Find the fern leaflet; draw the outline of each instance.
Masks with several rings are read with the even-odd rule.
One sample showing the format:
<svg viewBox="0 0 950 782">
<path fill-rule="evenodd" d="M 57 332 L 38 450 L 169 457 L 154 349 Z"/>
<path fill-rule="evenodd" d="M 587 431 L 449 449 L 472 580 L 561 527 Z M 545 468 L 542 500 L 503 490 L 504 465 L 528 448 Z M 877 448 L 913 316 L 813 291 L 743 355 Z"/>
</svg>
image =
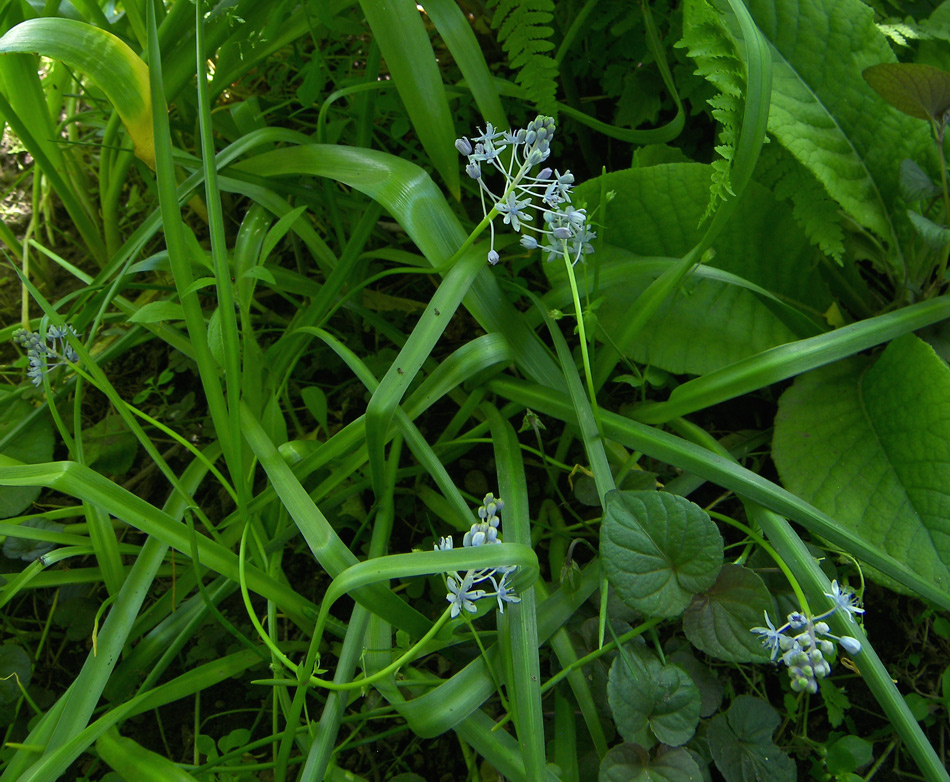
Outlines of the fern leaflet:
<svg viewBox="0 0 950 782">
<path fill-rule="evenodd" d="M 553 18 L 554 0 L 489 0 L 488 6 L 494 10 L 492 27 L 498 30 L 498 40 L 508 57 L 510 67 L 516 71 L 516 80 L 524 89 L 541 114 L 556 116 L 555 100 L 557 72 L 557 64 L 549 53 L 555 48 L 551 39 L 554 29 L 549 25 Z"/>
</svg>

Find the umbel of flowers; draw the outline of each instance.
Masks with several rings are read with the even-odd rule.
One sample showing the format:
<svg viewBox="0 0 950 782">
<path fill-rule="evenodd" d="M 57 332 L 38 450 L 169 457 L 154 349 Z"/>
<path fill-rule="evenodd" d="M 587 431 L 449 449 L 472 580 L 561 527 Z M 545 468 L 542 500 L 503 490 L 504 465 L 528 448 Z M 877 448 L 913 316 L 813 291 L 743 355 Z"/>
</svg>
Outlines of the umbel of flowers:
<svg viewBox="0 0 950 782">
<path fill-rule="evenodd" d="M 51 326 L 46 330 L 46 343 L 39 334 L 25 329 L 18 329 L 13 335 L 13 341 L 27 351 L 29 363 L 28 375 L 35 386 L 42 386 L 43 376 L 57 367 L 78 362 L 78 354 L 66 341 L 67 333 L 77 337 L 77 332 L 70 326 L 63 327 Z"/>
<path fill-rule="evenodd" d="M 763 646 L 770 651 L 773 662 L 780 656 L 780 661 L 786 665 L 791 681 L 792 690 L 798 692 L 807 691 L 813 694 L 818 692 L 818 680 L 830 675 L 831 668 L 826 658 L 834 654 L 836 642 L 849 654 L 853 655 L 861 652 L 861 642 L 852 636 L 833 636 L 825 620 L 837 611 L 842 611 L 852 615 L 864 613 L 864 609 L 859 607 L 856 596 L 833 581 L 831 593 L 824 593 L 833 601 L 833 607 L 824 613 L 813 617 L 795 611 L 787 615 L 787 623 L 776 629 L 765 611 L 766 627 L 755 627 L 750 631 L 762 637 Z"/>
<path fill-rule="evenodd" d="M 524 129 L 500 132 L 487 122 L 484 132 L 470 140 L 466 137 L 457 140 L 455 146 L 468 160 L 465 173 L 479 184 L 483 214 L 487 215 L 492 208 L 503 217 L 503 223 L 521 235 L 521 245 L 530 250 L 541 245 L 548 262 L 564 256 L 574 265 L 585 255 L 593 252 L 591 242 L 597 235 L 586 226 L 587 216 L 585 209 L 575 209 L 571 204 L 571 188 L 575 180 L 570 171 L 560 172 L 549 167 L 537 168 L 550 157 L 550 143 L 556 128 L 553 117 L 539 116 Z M 501 192 L 497 194 L 485 180 L 492 169 L 503 176 Z M 501 257 L 494 248 L 495 228 L 493 220 L 490 224 L 491 240 L 488 260 L 494 266 Z"/>
<path fill-rule="evenodd" d="M 445 598 L 451 605 L 451 618 L 456 618 L 463 609 L 473 614 L 477 609 L 474 602 L 484 597 L 496 597 L 499 611 L 504 614 L 504 603 L 520 603 L 520 598 L 513 593 L 507 581 L 517 567 L 500 566 L 495 568 L 473 569 L 462 574 L 450 570 L 446 575 L 448 593 Z M 479 519 L 463 537 L 463 547 L 498 544 L 502 542 L 499 533 L 500 518 L 497 513 L 505 506 L 502 500 L 489 493 L 485 497 L 477 512 Z M 453 538 L 449 536 L 440 538 L 439 542 L 434 546 L 435 550 L 447 551 L 453 549 Z"/>
</svg>

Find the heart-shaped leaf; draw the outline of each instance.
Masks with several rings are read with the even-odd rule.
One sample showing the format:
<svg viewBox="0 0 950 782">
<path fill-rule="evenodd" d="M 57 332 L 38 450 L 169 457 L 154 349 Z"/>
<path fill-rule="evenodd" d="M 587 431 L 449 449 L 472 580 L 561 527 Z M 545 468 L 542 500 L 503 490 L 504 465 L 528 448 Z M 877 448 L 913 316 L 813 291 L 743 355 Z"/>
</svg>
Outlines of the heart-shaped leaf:
<svg viewBox="0 0 950 782">
<path fill-rule="evenodd" d="M 950 73 L 929 65 L 912 63 L 885 63 L 866 68 L 863 72 L 864 79 L 883 99 L 903 113 L 915 118 L 939 121 L 950 106 Z"/>
<path fill-rule="evenodd" d="M 0 704 L 6 705 L 15 702 L 21 695 L 20 684 L 24 687 L 28 686 L 31 680 L 32 666 L 29 655 L 22 647 L 14 644 L 2 644 L 0 648 Z"/>
<path fill-rule="evenodd" d="M 751 627 L 761 625 L 763 612 L 772 607 L 772 599 L 762 579 L 753 571 L 738 565 L 726 564 L 712 588 L 694 597 L 684 614 L 683 625 L 687 637 L 697 649 L 729 662 L 765 662 L 770 658 L 764 652 L 759 639 L 750 632 Z"/>
<path fill-rule="evenodd" d="M 674 665 L 663 665 L 655 655 L 643 645 L 632 644 L 623 648 L 611 666 L 608 681 L 608 699 L 618 730 L 625 739 L 632 741 L 641 736 L 644 728 L 648 726 L 653 735 L 663 743 L 673 746 L 685 744 L 693 735 L 699 719 L 701 698 L 698 690 L 684 670 Z"/>
<path fill-rule="evenodd" d="M 774 708 L 764 701 L 747 695 L 743 695 L 736 698 L 727 712 L 718 715 L 711 720 L 706 734 L 713 760 L 727 782 L 796 782 L 796 769 L 794 763 L 772 740 L 772 735 L 780 723 L 780 717 Z"/>
<path fill-rule="evenodd" d="M 712 586 L 722 565 L 724 543 L 716 526 L 702 509 L 680 496 L 654 491 L 611 491 L 606 496 L 606 510 L 601 532 L 601 553 L 609 581 L 627 605 L 650 616 L 672 617 L 681 614 L 693 595 Z"/>
<path fill-rule="evenodd" d="M 703 778 L 702 771 L 694 758 L 687 750 L 679 748 L 666 752 L 651 761 L 647 750 L 636 744 L 625 743 L 610 749 L 601 761 L 598 782 L 701 782 Z"/>
</svg>

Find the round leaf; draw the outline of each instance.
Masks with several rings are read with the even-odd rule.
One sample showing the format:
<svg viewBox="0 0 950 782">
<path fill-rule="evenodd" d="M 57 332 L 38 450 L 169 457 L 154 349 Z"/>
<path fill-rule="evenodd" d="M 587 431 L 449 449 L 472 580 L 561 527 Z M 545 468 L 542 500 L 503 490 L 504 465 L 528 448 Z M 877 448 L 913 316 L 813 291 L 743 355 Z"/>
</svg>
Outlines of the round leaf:
<svg viewBox="0 0 950 782">
<path fill-rule="evenodd" d="M 0 648 L 0 704 L 12 704 L 20 697 L 21 691 L 17 681 L 24 687 L 29 685 L 32 673 L 32 665 L 29 656 L 23 648 L 14 644 L 2 644 Z"/>
<path fill-rule="evenodd" d="M 658 740 L 673 747 L 685 744 L 693 735 L 698 724 L 701 700 L 699 691 L 684 670 L 674 665 L 663 665 L 655 655 L 643 646 L 634 644 L 623 648 L 623 652 L 614 659 L 608 678 L 608 699 L 618 730 L 625 739 L 634 740 L 647 725 Z"/>
<path fill-rule="evenodd" d="M 708 654 L 730 662 L 765 662 L 770 658 L 764 651 L 760 640 L 750 632 L 750 627 L 762 625 L 763 612 L 772 607 L 772 599 L 762 579 L 753 571 L 738 565 L 726 564 L 712 588 L 694 597 L 684 614 L 683 625 L 687 637 L 696 648 Z"/>
<path fill-rule="evenodd" d="M 601 532 L 601 553 L 609 581 L 627 605 L 649 616 L 673 617 L 681 614 L 693 595 L 711 587 L 715 582 L 723 561 L 723 543 L 718 529 L 702 509 L 680 496 L 654 491 L 611 491 L 606 496 L 606 511 Z"/>
<path fill-rule="evenodd" d="M 873 89 L 892 106 L 907 115 L 920 119 L 940 120 L 945 111 L 950 107 L 950 74 L 933 66 L 911 63 L 887 63 L 869 67 L 863 71 L 864 78 Z"/>
<path fill-rule="evenodd" d="M 651 761 L 646 750 L 639 745 L 627 743 L 611 748 L 601 761 L 598 782 L 701 782 L 703 775 L 697 763 L 686 749 L 677 749 L 667 752 Z"/>
<path fill-rule="evenodd" d="M 794 763 L 772 740 L 772 735 L 781 722 L 777 711 L 764 701 L 747 695 L 737 697 L 727 712 L 718 715 L 710 721 L 707 733 L 710 752 L 717 767 L 727 782 L 796 782 L 796 769 Z"/>
</svg>

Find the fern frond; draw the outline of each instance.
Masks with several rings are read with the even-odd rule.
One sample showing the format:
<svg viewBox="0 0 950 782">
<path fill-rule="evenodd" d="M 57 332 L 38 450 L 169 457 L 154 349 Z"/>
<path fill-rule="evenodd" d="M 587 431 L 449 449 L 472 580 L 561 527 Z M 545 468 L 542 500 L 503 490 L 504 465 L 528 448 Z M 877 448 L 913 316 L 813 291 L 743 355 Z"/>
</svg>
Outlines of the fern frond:
<svg viewBox="0 0 950 782">
<path fill-rule="evenodd" d="M 548 53 L 554 50 L 553 29 L 550 25 L 554 15 L 554 0 L 489 0 L 488 5 L 493 10 L 492 27 L 498 30 L 498 40 L 508 57 L 510 67 L 516 72 L 516 80 L 525 90 L 530 100 L 535 103 L 539 113 L 554 116 L 556 112 L 555 99 L 557 84 L 557 66 L 555 61 Z"/>
<path fill-rule="evenodd" d="M 839 206 L 830 196 L 824 187 L 810 171 L 803 166 L 779 144 L 772 144 L 762 149 L 756 171 L 756 179 L 771 189 L 777 200 L 791 200 L 793 218 L 802 228 L 809 241 L 826 255 L 834 259 L 839 265 L 843 263 L 844 245 L 843 215 Z"/>
<path fill-rule="evenodd" d="M 696 73 L 706 79 L 718 90 L 718 94 L 709 100 L 712 116 L 720 124 L 719 143 L 715 148 L 720 158 L 712 163 L 713 175 L 710 190 L 711 198 L 702 219 L 706 219 L 714 210 L 718 201 L 734 194 L 731 185 L 731 166 L 742 115 L 742 98 L 746 82 L 745 68 L 734 41 L 722 22 L 719 13 L 705 0 L 687 0 L 684 6 L 684 22 L 683 39 L 675 46 L 687 49 L 687 53 L 694 61 L 697 67 Z"/>
</svg>

